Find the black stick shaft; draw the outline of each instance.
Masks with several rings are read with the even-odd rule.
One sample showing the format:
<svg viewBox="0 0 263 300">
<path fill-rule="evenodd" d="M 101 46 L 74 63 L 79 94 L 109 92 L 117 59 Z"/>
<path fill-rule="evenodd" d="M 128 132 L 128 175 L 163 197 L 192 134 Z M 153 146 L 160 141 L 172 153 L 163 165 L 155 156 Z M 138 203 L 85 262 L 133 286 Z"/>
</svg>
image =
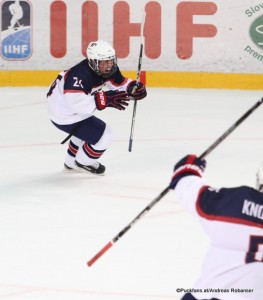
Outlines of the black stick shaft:
<svg viewBox="0 0 263 300">
<path fill-rule="evenodd" d="M 138 83 L 139 83 L 140 79 L 141 70 L 143 51 L 143 32 L 145 20 L 145 16 L 146 14 L 144 12 L 141 24 L 141 31 L 140 35 L 141 37 L 140 50 L 138 64 L 136 81 L 137 85 L 133 88 L 132 93 L 132 94 L 136 91 Z M 131 127 L 129 142 L 128 151 L 130 152 L 132 151 L 133 137 L 135 122 L 136 113 L 137 105 L 137 100 L 134 100 L 133 113 Z"/>
<path fill-rule="evenodd" d="M 154 206 L 167 194 L 170 189 L 170 187 L 168 187 L 164 190 L 155 198 L 136 216 L 128 225 L 113 238 L 112 242 L 114 243 L 116 242 L 138 221 Z"/>
<path fill-rule="evenodd" d="M 135 223 L 136 223 L 157 203 L 169 192 L 170 188 L 169 186 L 165 189 L 142 210 L 129 224 L 125 227 L 109 242 L 96 254 L 87 262 L 87 264 L 89 267 L 93 265 L 107 250 L 111 248 L 111 246 L 119 240 L 128 230 L 132 228 Z"/>
<path fill-rule="evenodd" d="M 130 135 L 129 144 L 128 151 L 130 152 L 132 151 L 133 137 L 134 128 L 135 122 L 136 112 L 137 104 L 137 100 L 134 100 L 133 112 L 132 121 Z"/>
<path fill-rule="evenodd" d="M 145 207 L 129 224 L 125 227 L 109 242 L 94 256 L 90 259 L 87 263 L 88 266 L 92 266 L 107 250 L 111 248 L 111 246 L 115 243 L 136 223 L 148 212 L 171 190 L 169 185 L 164 190 Z M 263 98 L 260 100 L 254 105 L 242 116 L 222 135 L 205 151 L 199 156 L 199 158 L 203 158 L 213 151 L 222 141 L 242 123 L 246 118 L 262 104 L 263 100 Z"/>
<path fill-rule="evenodd" d="M 258 101 L 244 114 L 227 130 L 206 150 L 198 157 L 201 159 L 207 156 L 212 151 L 236 129 L 245 119 L 261 105 L 263 101 L 263 98 Z"/>
</svg>

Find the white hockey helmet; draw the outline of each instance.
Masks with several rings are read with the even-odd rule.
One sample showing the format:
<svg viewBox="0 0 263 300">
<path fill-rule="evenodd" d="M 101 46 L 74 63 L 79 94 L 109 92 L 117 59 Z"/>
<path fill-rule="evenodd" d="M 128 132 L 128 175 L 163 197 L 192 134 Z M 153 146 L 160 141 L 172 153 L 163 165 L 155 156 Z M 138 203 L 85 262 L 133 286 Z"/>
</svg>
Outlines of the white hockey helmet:
<svg viewBox="0 0 263 300">
<path fill-rule="evenodd" d="M 88 63 L 92 70 L 100 76 L 106 78 L 110 77 L 116 72 L 117 68 L 117 59 L 116 57 L 114 48 L 108 43 L 102 40 L 100 40 L 96 41 L 90 42 L 88 46 L 86 51 Z M 107 61 L 109 60 L 113 60 L 113 64 L 110 70 L 105 74 L 106 73 L 101 73 L 99 69 L 99 62 L 102 61 Z"/>
<path fill-rule="evenodd" d="M 263 192 L 263 162 L 262 162 L 256 174 L 256 189 L 261 192 Z"/>
</svg>

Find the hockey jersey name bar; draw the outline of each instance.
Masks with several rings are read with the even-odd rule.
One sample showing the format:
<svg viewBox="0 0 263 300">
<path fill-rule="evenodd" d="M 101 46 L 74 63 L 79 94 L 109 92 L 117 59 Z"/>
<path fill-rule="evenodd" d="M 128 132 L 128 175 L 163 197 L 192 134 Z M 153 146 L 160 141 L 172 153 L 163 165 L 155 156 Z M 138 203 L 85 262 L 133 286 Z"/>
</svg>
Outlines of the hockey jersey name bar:
<svg viewBox="0 0 263 300">
<path fill-rule="evenodd" d="M 242 212 L 243 214 L 257 218 L 261 220 L 263 220 L 263 205 L 260 205 L 255 203 L 251 201 L 245 200 L 243 206 Z"/>
</svg>

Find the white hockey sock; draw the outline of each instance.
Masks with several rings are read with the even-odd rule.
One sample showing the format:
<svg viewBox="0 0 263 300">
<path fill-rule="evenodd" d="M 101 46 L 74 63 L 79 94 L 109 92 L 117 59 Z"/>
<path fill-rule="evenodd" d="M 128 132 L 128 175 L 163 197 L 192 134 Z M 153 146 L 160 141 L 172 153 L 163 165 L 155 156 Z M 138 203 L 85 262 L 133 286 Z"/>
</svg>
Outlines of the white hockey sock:
<svg viewBox="0 0 263 300">
<path fill-rule="evenodd" d="M 82 141 L 78 138 L 73 136 L 70 141 L 68 147 L 67 153 L 65 157 L 64 163 L 70 168 L 71 168 L 75 169 L 76 167 L 75 162 L 75 158 L 78 151 L 81 147 L 84 142 Z"/>
</svg>

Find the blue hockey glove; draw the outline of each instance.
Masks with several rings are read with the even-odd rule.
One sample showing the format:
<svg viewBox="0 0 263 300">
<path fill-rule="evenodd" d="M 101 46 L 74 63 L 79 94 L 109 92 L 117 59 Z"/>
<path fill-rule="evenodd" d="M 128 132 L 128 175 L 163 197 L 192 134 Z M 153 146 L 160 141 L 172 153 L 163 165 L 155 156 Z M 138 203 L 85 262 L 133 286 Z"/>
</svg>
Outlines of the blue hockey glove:
<svg viewBox="0 0 263 300">
<path fill-rule="evenodd" d="M 143 83 L 139 82 L 138 83 L 134 80 L 129 83 L 127 87 L 127 91 L 128 95 L 134 99 L 135 100 L 139 100 L 145 98 L 147 96 L 147 92 L 145 87 Z M 134 93 L 133 91 L 134 89 Z"/>
<path fill-rule="evenodd" d="M 201 177 L 202 177 L 202 173 L 204 172 L 206 166 L 206 162 L 204 159 L 200 159 L 195 155 L 187 155 L 178 162 L 174 167 L 174 172 L 173 176 L 171 180 L 170 187 L 171 189 L 175 189 L 176 186 L 180 179 L 181 179 L 186 176 L 191 175 L 195 175 Z"/>
<path fill-rule="evenodd" d="M 125 91 L 109 91 L 103 92 L 105 91 L 100 91 L 95 93 L 94 97 L 97 109 L 102 110 L 106 108 L 107 107 L 112 107 L 121 110 L 125 110 L 126 106 L 128 106 L 128 103 L 127 103 L 130 99 Z"/>
</svg>

